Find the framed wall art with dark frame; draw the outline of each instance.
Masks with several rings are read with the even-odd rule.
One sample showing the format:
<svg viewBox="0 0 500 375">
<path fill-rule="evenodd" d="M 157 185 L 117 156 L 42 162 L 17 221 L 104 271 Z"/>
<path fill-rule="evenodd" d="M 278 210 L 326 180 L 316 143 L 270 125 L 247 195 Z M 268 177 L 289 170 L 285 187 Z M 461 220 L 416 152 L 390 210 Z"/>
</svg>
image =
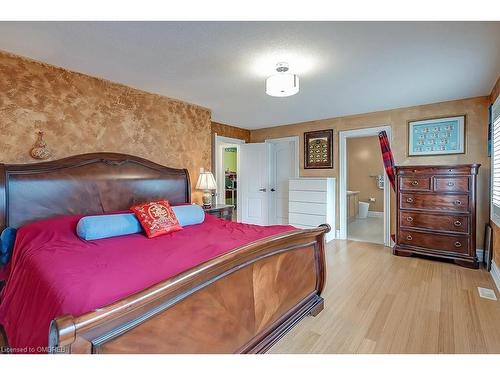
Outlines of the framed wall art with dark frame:
<svg viewBox="0 0 500 375">
<path fill-rule="evenodd" d="M 304 169 L 324 169 L 333 168 L 333 129 L 327 129 L 325 130 L 313 131 L 304 133 Z"/>
<path fill-rule="evenodd" d="M 460 154 L 465 153 L 465 131 L 466 115 L 459 115 L 459 116 L 435 118 L 408 122 L 408 156 L 430 156 L 437 155 Z"/>
</svg>

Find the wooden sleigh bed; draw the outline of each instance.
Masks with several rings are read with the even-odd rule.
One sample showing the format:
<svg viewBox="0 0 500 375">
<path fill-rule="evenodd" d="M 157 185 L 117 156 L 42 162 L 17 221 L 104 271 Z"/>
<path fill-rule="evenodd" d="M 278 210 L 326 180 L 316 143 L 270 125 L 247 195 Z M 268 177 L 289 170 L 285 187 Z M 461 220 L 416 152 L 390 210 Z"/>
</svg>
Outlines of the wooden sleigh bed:
<svg viewBox="0 0 500 375">
<path fill-rule="evenodd" d="M 252 242 L 116 302 L 79 316 L 58 316 L 47 329 L 50 349 L 57 353 L 260 353 L 267 350 L 306 315 L 317 315 L 323 308 L 322 292 L 325 280 L 324 236 L 331 228 L 326 224 L 314 229 L 292 231 Z M 53 216 L 73 214 L 93 214 L 127 209 L 134 204 L 160 198 L 168 199 L 172 204 L 188 203 L 192 200 L 188 170 L 168 168 L 134 156 L 110 153 L 95 153 L 75 156 L 55 161 L 21 165 L 0 165 L 0 230 L 7 226 L 18 227 L 26 223 Z M 8 344 L 8 339 L 0 325 L 0 346 Z"/>
</svg>

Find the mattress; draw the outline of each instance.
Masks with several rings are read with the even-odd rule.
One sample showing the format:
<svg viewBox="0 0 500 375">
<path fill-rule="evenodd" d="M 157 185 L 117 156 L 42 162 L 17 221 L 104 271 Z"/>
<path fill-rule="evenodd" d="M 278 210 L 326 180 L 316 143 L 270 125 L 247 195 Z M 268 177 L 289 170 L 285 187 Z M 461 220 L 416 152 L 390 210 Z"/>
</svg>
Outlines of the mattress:
<svg viewBox="0 0 500 375">
<path fill-rule="evenodd" d="M 18 230 L 13 256 L 8 268 L 7 282 L 0 296 L 0 322 L 6 331 L 11 348 L 20 353 L 37 353 L 46 352 L 50 321 L 57 317 L 66 314 L 77 316 L 114 302 L 228 252 L 235 248 L 269 236 L 294 230 L 293 226 L 261 226 L 229 222 L 207 215 L 203 223 L 186 227 L 181 231 L 150 239 L 142 233 L 92 241 L 81 240 L 75 233 L 76 225 L 81 216 L 76 215 L 53 218 L 35 222 L 24 226 Z"/>
</svg>

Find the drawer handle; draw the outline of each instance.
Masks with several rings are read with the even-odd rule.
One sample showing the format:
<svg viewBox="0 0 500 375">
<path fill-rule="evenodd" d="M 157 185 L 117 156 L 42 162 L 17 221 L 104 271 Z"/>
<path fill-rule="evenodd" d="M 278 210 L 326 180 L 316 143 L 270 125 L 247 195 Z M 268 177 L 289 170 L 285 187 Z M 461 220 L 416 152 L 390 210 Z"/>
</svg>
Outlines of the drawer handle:
<svg viewBox="0 0 500 375">
<path fill-rule="evenodd" d="M 414 182 L 413 180 L 411 184 L 414 186 L 418 185 L 420 183 L 416 180 L 414 180 Z"/>
<path fill-rule="evenodd" d="M 454 243 L 456 244 L 454 244 L 456 248 L 460 248 L 462 245 L 462 243 L 458 241 L 456 242 Z"/>
<path fill-rule="evenodd" d="M 454 226 L 459 227 L 462 225 L 461 221 L 458 221 L 458 220 L 454 222 Z"/>
<path fill-rule="evenodd" d="M 411 235 L 407 235 L 406 239 L 411 241 L 413 239 Z"/>
<path fill-rule="evenodd" d="M 407 219 L 405 219 L 409 222 L 412 222 L 413 220 L 413 218 L 411 217 L 407 217 Z"/>
<path fill-rule="evenodd" d="M 406 199 L 406 202 L 411 203 L 413 202 L 413 198 L 409 197 Z"/>
<path fill-rule="evenodd" d="M 449 182 L 448 181 L 447 186 L 451 187 L 455 185 L 454 182 Z"/>
<path fill-rule="evenodd" d="M 463 203 L 459 200 L 455 200 L 453 203 L 456 205 L 460 205 Z"/>
</svg>

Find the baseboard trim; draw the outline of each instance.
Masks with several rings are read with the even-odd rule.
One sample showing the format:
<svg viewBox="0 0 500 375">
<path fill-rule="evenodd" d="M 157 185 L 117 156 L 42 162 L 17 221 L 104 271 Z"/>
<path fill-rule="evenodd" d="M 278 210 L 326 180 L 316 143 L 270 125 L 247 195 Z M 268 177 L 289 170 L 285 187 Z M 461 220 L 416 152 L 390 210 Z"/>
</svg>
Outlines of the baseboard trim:
<svg viewBox="0 0 500 375">
<path fill-rule="evenodd" d="M 482 249 L 476 249 L 476 255 L 477 257 L 479 262 L 482 263 L 483 261 L 484 250 Z"/>
<path fill-rule="evenodd" d="M 497 289 L 500 293 L 500 269 L 493 260 L 491 264 L 491 269 L 490 273 Z"/>
<path fill-rule="evenodd" d="M 383 212 L 373 211 L 368 211 L 368 217 L 378 217 L 383 218 L 384 214 Z"/>
</svg>

